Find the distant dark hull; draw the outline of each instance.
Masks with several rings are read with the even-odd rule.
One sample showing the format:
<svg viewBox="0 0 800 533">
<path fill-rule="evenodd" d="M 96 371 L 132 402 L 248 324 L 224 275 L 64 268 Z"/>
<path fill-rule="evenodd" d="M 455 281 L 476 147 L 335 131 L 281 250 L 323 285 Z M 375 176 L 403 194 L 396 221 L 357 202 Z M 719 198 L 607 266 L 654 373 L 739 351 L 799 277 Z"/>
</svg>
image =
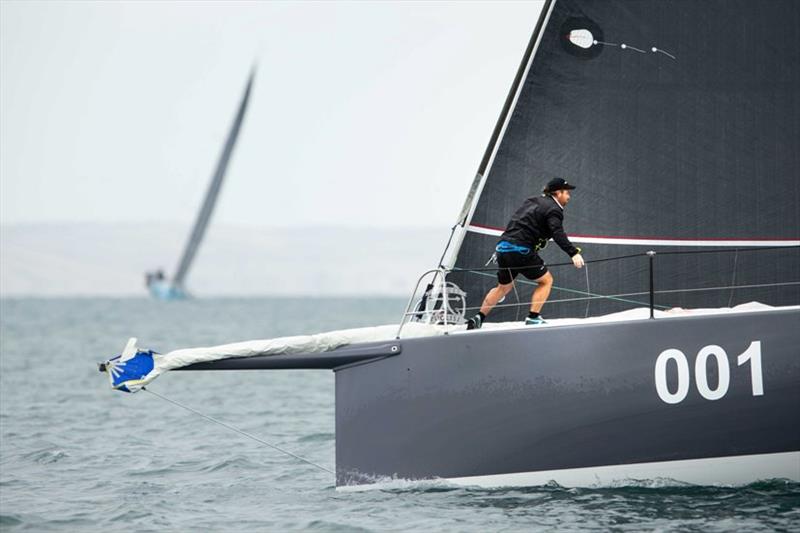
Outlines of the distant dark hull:
<svg viewBox="0 0 800 533">
<path fill-rule="evenodd" d="M 766 312 L 690 317 L 493 332 L 486 331 L 403 341 L 401 355 L 340 368 L 336 371 L 336 433 L 337 485 L 362 485 L 390 477 L 410 479 L 445 478 L 469 484 L 504 485 L 547 483 L 551 479 L 565 485 L 602 485 L 633 477 L 665 477 L 694 483 L 745 483 L 778 476 L 800 481 L 800 310 L 792 309 Z M 713 344 L 726 351 L 730 378 L 726 393 L 720 399 L 707 399 L 700 395 L 695 361 L 699 350 Z M 668 348 L 682 351 L 688 363 L 688 392 L 683 400 L 669 405 L 656 390 L 656 359 Z M 752 360 L 739 365 L 737 359 L 755 341 L 760 341 L 763 395 L 754 395 Z M 718 389 L 718 361 L 712 355 L 705 364 L 706 391 Z M 678 364 L 670 360 L 664 373 L 668 394 L 679 392 Z"/>
</svg>

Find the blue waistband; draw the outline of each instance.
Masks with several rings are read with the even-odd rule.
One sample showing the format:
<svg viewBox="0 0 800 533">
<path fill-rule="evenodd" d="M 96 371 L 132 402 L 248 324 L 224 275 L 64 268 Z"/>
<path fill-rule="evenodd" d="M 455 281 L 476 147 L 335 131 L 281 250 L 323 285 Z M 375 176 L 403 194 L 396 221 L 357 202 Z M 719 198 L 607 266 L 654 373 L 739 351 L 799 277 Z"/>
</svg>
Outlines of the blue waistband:
<svg viewBox="0 0 800 533">
<path fill-rule="evenodd" d="M 523 246 L 514 244 L 506 241 L 500 241 L 497 245 L 495 250 L 499 253 L 515 252 L 525 255 L 531 252 L 531 248 Z"/>
</svg>

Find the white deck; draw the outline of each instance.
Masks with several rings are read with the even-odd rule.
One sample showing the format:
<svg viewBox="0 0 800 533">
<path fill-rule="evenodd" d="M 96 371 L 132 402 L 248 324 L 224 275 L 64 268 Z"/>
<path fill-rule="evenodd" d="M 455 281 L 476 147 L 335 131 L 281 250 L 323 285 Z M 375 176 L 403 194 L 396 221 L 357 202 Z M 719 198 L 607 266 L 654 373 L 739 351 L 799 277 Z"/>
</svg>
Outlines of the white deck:
<svg viewBox="0 0 800 533">
<path fill-rule="evenodd" d="M 650 316 L 649 308 L 642 307 L 596 317 L 578 318 L 546 319 L 546 324 L 534 326 L 525 326 L 522 321 L 496 323 L 486 322 L 480 330 L 464 331 L 464 326 L 455 327 L 450 331 L 454 333 L 462 331 L 471 334 L 478 332 L 530 328 L 543 328 L 583 324 L 608 323 L 637 320 L 648 320 Z M 800 309 L 800 305 L 794 306 L 775 307 L 757 302 L 751 302 L 728 308 L 713 308 L 691 309 L 674 308 L 666 311 L 656 310 L 653 315 L 658 319 L 665 319 L 692 316 L 721 315 L 741 313 L 760 312 L 766 312 L 782 310 Z"/>
</svg>

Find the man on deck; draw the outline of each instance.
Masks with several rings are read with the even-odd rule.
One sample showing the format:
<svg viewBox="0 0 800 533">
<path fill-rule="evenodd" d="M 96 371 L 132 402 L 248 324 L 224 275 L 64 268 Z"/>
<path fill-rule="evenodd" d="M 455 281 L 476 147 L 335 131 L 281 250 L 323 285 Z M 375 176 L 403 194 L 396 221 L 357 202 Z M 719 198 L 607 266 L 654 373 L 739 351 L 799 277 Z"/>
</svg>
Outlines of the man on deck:
<svg viewBox="0 0 800 533">
<path fill-rule="evenodd" d="M 512 217 L 496 248 L 498 285 L 486 294 L 479 313 L 467 321 L 467 329 L 478 329 L 494 306 L 512 290 L 514 280 L 519 273 L 536 282 L 537 286 L 533 292 L 529 314 L 525 321 L 525 325 L 537 325 L 546 323 L 540 315 L 541 310 L 549 295 L 553 284 L 553 278 L 543 261 L 537 252 L 552 238 L 564 252 L 570 256 L 575 267 L 581 268 L 585 265 L 579 249 L 570 242 L 562 226 L 564 209 L 570 200 L 570 193 L 575 187 L 562 178 L 554 178 L 547 183 L 542 196 L 528 198 Z"/>
</svg>

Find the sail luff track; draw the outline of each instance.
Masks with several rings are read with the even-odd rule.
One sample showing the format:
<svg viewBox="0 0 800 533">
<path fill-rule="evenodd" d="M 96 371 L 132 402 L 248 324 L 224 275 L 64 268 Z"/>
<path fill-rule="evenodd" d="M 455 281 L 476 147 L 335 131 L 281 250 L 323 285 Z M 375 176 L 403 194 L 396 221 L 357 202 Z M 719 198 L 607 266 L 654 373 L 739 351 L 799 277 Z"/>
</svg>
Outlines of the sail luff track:
<svg viewBox="0 0 800 533">
<path fill-rule="evenodd" d="M 470 215 L 479 198 L 480 193 L 479 188 L 486 175 L 491 159 L 514 105 L 519 89 L 529 65 L 531 57 L 534 53 L 538 40 L 555 0 L 545 0 L 538 20 L 515 76 L 481 161 L 476 175 L 471 186 L 463 207 L 457 222 L 462 226 L 466 226 Z"/>
<path fill-rule="evenodd" d="M 545 22 L 551 10 L 551 7 L 555 0 L 546 0 L 543 6 L 538 20 L 515 76 L 508 94 L 478 169 L 478 175 L 485 175 L 486 171 L 499 139 L 504 126 L 510 113 L 524 76 L 542 30 Z"/>
<path fill-rule="evenodd" d="M 452 267 L 458 255 L 468 226 L 477 205 L 491 165 L 492 160 L 514 107 L 527 73 L 548 19 L 556 0 L 545 0 L 535 27 L 525 51 L 483 156 L 464 202 L 462 209 L 440 260 L 440 264 Z"/>
<path fill-rule="evenodd" d="M 202 240 L 215 206 L 228 165 L 240 131 L 247 107 L 255 74 L 255 67 L 250 74 L 241 102 L 208 189 L 202 207 L 199 212 L 172 283 L 175 287 L 182 287 L 183 283 Z"/>
</svg>

